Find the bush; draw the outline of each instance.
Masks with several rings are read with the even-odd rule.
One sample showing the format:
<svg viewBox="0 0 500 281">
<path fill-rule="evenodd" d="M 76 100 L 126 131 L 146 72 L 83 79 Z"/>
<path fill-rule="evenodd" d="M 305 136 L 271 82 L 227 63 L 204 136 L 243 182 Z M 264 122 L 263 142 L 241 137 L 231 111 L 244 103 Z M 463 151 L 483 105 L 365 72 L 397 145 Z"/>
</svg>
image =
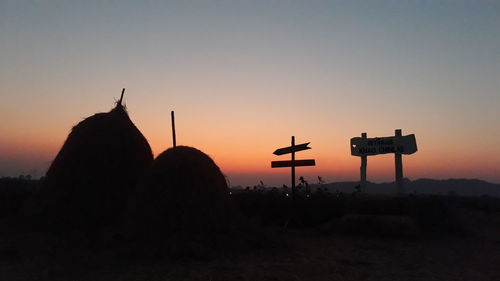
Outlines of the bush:
<svg viewBox="0 0 500 281">
<path fill-rule="evenodd" d="M 0 218 L 9 217 L 17 215 L 24 205 L 33 195 L 39 188 L 40 184 L 40 180 L 32 180 L 24 178 L 18 178 L 2 177 L 0 180 Z"/>
</svg>

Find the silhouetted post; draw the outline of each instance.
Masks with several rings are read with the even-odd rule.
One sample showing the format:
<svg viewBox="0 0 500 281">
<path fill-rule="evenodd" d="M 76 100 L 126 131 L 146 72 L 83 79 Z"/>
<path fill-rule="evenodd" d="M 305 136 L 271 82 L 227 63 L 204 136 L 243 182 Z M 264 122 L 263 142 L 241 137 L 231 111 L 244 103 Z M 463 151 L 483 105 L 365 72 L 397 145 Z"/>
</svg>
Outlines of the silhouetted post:
<svg viewBox="0 0 500 281">
<path fill-rule="evenodd" d="M 291 161 L 271 161 L 271 168 L 291 167 L 291 176 L 292 198 L 292 204 L 289 205 L 289 215 L 285 223 L 284 228 L 286 229 L 288 224 L 294 215 L 295 211 L 295 199 L 296 195 L 295 188 L 295 167 L 299 166 L 315 166 L 315 160 L 311 159 L 295 160 L 295 152 L 311 149 L 308 145 L 309 143 L 298 144 L 296 147 L 295 142 L 295 138 L 293 135 L 291 138 L 291 146 L 276 149 L 272 154 L 278 155 L 282 155 L 286 154 L 291 153 Z M 285 195 L 288 196 L 288 193 Z"/>
<path fill-rule="evenodd" d="M 367 157 L 368 156 L 364 155 L 362 156 L 361 157 L 360 178 L 360 186 L 361 190 L 365 191 L 367 174 Z M 361 136 L 364 139 L 368 138 L 367 137 L 367 133 L 362 133 Z"/>
<path fill-rule="evenodd" d="M 402 195 L 404 192 L 403 171 L 402 158 L 402 154 L 396 151 L 395 156 L 395 174 L 397 187 L 397 191 L 399 195 Z M 396 129 L 395 132 L 395 136 L 397 137 L 401 137 L 402 133 L 401 129 Z"/>
<path fill-rule="evenodd" d="M 118 104 L 121 105 L 122 105 L 122 101 L 124 96 L 125 88 L 123 88 L 122 91 L 120 99 Z"/>
<path fill-rule="evenodd" d="M 173 145 L 174 149 L 176 146 L 176 137 L 175 126 L 175 122 L 174 111 L 171 111 L 171 117 L 172 129 Z"/>
<path fill-rule="evenodd" d="M 292 199 L 295 200 L 295 152 L 296 151 L 292 150 L 291 157 L 291 164 L 292 162 L 291 169 L 291 177 L 292 195 Z M 295 145 L 295 138 L 293 135 L 291 138 L 291 147 L 294 147 Z"/>
</svg>

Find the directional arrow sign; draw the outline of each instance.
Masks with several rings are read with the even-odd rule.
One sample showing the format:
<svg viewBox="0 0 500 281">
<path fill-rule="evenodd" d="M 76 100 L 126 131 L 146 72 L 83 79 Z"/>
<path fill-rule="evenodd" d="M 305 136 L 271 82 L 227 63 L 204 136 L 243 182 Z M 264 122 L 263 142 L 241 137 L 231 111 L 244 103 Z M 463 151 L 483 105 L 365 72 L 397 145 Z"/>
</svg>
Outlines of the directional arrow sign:
<svg viewBox="0 0 500 281">
<path fill-rule="evenodd" d="M 310 142 L 301 144 L 298 145 L 281 148 L 278 149 L 273 152 L 273 154 L 277 155 L 281 155 L 290 153 L 304 150 L 311 149 L 311 148 L 307 146 L 308 144 L 309 146 Z"/>
<path fill-rule="evenodd" d="M 313 159 L 305 159 L 307 160 L 303 160 L 283 161 L 272 161 L 271 163 L 271 167 L 273 168 L 288 167 L 307 166 L 315 166 L 315 160 Z"/>
</svg>

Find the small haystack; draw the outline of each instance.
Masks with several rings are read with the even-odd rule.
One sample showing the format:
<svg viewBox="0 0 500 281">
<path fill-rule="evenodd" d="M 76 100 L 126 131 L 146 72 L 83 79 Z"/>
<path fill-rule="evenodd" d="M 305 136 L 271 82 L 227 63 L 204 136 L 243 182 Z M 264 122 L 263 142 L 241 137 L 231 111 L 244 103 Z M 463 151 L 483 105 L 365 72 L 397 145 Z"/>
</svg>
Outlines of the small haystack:
<svg viewBox="0 0 500 281">
<path fill-rule="evenodd" d="M 159 248 L 174 252 L 193 251 L 188 247 L 211 246 L 220 243 L 220 237 L 230 233 L 234 230 L 236 215 L 231 203 L 228 186 L 225 177 L 215 163 L 209 156 L 197 149 L 185 146 L 179 146 L 169 149 L 160 154 L 154 161 L 153 165 L 145 181 L 139 185 L 131 207 L 130 215 L 134 216 L 135 230 L 141 232 Z"/>
<path fill-rule="evenodd" d="M 96 114 L 85 119 L 72 128 L 71 132 L 46 174 L 43 212 L 51 228 L 63 228 L 94 229 L 115 224 L 122 215 L 132 188 L 143 174 L 151 165 L 153 158 L 151 149 L 146 139 L 131 121 L 122 103 L 123 93 L 122 98 L 110 112 Z"/>
</svg>

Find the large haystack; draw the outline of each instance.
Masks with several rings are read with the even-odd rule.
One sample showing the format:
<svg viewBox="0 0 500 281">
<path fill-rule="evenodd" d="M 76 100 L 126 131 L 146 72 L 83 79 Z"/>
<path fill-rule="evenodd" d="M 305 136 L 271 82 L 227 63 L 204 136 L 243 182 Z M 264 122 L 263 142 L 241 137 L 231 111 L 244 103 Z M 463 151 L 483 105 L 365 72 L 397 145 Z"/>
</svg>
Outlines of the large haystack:
<svg viewBox="0 0 500 281">
<path fill-rule="evenodd" d="M 230 201 L 228 185 L 224 176 L 211 158 L 201 151 L 191 147 L 183 146 L 168 149 L 160 154 L 154 161 L 153 165 L 144 182 L 138 186 L 131 208 L 130 217 L 135 216 L 134 223 L 134 228 L 151 239 L 160 248 L 184 247 L 195 244 L 204 246 L 208 243 L 221 243 L 217 240 L 220 235 L 231 232 L 234 227 L 236 216 Z"/>
<path fill-rule="evenodd" d="M 143 174 L 150 166 L 153 160 L 152 151 L 146 139 L 131 121 L 120 100 L 114 109 L 107 113 L 98 113 L 83 120 L 74 127 L 46 174 L 45 186 L 44 213 L 51 227 L 91 229 L 114 224 L 121 215 L 125 207 L 132 188 Z"/>
</svg>

